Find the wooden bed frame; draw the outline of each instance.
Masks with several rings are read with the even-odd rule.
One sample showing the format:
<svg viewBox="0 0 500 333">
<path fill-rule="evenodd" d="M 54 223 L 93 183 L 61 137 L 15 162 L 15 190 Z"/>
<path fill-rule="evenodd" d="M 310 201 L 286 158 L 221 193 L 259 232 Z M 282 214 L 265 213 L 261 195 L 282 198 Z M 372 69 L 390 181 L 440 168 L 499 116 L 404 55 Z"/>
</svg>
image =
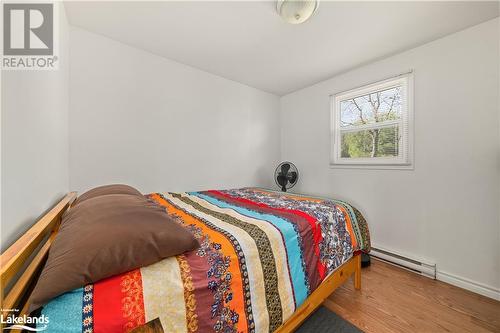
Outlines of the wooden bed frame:
<svg viewBox="0 0 500 333">
<path fill-rule="evenodd" d="M 10 247 L 0 256 L 0 308 L 4 317 L 9 315 L 22 316 L 28 313 L 29 304 L 29 298 L 35 283 L 48 255 L 49 249 L 57 234 L 62 215 L 71 205 L 77 197 L 76 192 L 70 192 L 65 197 L 40 219 Z M 318 287 L 283 325 L 278 328 L 275 333 L 287 333 L 292 332 L 336 289 L 352 276 L 354 276 L 354 286 L 358 291 L 361 287 L 361 255 L 356 255 L 341 266 L 322 282 Z M 152 330 L 145 326 L 144 329 L 138 328 L 133 332 L 164 332 L 157 329 Z M 8 311 L 13 309 L 18 309 L 18 311 Z M 8 292 L 4 294 L 8 287 Z"/>
</svg>

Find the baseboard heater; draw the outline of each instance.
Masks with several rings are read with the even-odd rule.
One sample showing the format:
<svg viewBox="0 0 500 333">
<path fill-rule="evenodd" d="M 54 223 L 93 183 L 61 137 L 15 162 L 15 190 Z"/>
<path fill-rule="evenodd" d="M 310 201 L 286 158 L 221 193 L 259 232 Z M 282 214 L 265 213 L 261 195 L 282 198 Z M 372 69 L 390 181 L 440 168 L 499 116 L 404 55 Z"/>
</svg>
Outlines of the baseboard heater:
<svg viewBox="0 0 500 333">
<path fill-rule="evenodd" d="M 371 247 L 370 256 L 388 263 L 393 264 L 431 278 L 436 280 L 436 264 L 425 262 L 407 257 L 407 256 L 402 255 L 389 250 Z"/>
</svg>

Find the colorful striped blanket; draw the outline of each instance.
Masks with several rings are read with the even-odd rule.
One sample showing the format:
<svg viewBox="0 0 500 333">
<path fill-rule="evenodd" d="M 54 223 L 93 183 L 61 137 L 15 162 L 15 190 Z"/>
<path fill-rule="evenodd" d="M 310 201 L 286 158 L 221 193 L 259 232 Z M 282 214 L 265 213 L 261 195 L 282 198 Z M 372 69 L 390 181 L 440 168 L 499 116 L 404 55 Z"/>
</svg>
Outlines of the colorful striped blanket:
<svg viewBox="0 0 500 333">
<path fill-rule="evenodd" d="M 41 312 L 50 319 L 46 332 L 92 332 L 101 333 L 126 332 L 158 317 L 165 332 L 272 332 L 290 317 L 293 313 L 330 273 L 351 258 L 356 251 L 369 251 L 370 243 L 367 223 L 356 209 L 343 201 L 319 199 L 249 188 L 231 190 L 182 193 L 156 193 L 148 195 L 149 199 L 164 207 L 176 221 L 192 231 L 200 243 L 200 248 L 191 252 L 165 259 L 155 264 L 112 277 L 59 296 L 44 307 Z"/>
</svg>

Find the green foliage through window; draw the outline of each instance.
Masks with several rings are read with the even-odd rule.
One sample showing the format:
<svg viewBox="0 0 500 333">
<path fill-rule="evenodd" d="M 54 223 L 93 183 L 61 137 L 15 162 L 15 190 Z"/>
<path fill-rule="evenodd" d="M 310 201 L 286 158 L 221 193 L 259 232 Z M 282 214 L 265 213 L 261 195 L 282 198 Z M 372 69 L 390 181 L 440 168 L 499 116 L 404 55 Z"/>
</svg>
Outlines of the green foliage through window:
<svg viewBox="0 0 500 333">
<path fill-rule="evenodd" d="M 375 129 L 346 132 L 342 133 L 341 138 L 341 158 L 359 158 L 382 157 L 397 157 L 399 150 L 398 144 L 399 140 L 398 127 L 396 126 Z"/>
</svg>

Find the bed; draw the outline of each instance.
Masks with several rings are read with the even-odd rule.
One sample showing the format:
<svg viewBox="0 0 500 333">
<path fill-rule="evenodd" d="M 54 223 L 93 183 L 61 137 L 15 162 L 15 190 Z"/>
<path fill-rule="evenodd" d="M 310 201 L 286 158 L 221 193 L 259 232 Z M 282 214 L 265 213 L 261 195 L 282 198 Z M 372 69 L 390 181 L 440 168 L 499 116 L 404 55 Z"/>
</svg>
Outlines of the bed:
<svg viewBox="0 0 500 333">
<path fill-rule="evenodd" d="M 139 329 L 153 322 L 161 324 L 163 332 L 291 332 L 340 285 L 353 275 L 356 289 L 361 287 L 360 253 L 370 251 L 370 240 L 366 221 L 356 208 L 342 201 L 316 198 L 252 188 L 178 193 L 152 193 L 146 197 L 165 208 L 174 219 L 192 232 L 200 244 L 198 249 L 73 290 L 54 299 L 41 309 L 41 314 L 50 319 L 44 332 L 128 332 Z M 34 226 L 39 228 L 29 237 L 23 236 L 14 246 L 32 252 L 38 243 L 42 243 L 43 236 L 32 238 L 42 232 L 51 234 L 35 258 L 35 265 L 25 271 L 26 281 L 33 279 L 29 273 L 39 267 L 57 231 L 58 219 L 76 195 L 70 194 L 44 218 Z M 4 300 L 4 304 L 12 307 L 29 304 L 29 298 L 20 297 L 28 294 L 29 284 L 17 287 L 18 282 Z M 20 260 L 10 248 L 2 256 L 2 291 L 15 270 L 5 270 Z M 11 297 L 13 289 L 17 294 Z"/>
</svg>

